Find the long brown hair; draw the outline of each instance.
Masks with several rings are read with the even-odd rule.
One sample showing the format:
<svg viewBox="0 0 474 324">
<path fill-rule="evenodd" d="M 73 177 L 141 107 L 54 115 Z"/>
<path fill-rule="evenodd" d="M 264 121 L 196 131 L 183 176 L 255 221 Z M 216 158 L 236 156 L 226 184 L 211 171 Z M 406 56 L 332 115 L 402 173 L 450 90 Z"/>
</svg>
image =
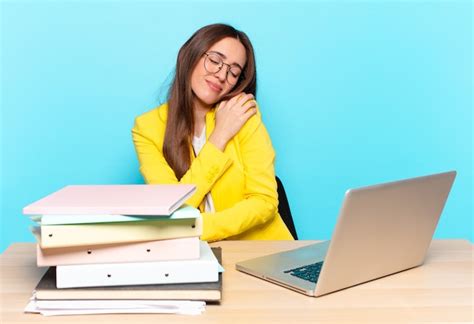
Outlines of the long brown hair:
<svg viewBox="0 0 474 324">
<path fill-rule="evenodd" d="M 163 154 L 179 181 L 190 167 L 191 159 L 190 150 L 194 128 L 193 100 L 194 96 L 191 87 L 191 74 L 202 56 L 212 45 L 226 37 L 238 39 L 246 49 L 247 61 L 240 79 L 234 87 L 222 100 L 225 100 L 241 92 L 251 93 L 256 97 L 256 67 L 253 47 L 247 35 L 226 24 L 214 24 L 203 27 L 195 32 L 191 37 L 181 48 L 178 54 L 174 78 L 168 94 L 168 113 L 166 129 L 163 146 Z"/>
</svg>

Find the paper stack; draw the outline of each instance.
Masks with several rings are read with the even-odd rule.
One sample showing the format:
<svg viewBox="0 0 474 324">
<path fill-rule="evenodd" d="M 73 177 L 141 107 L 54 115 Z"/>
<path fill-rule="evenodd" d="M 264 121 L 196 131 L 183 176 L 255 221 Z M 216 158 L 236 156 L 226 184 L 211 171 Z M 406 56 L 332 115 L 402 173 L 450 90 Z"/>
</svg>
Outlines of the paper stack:
<svg viewBox="0 0 474 324">
<path fill-rule="evenodd" d="M 188 304 L 176 303 L 173 308 L 163 304 L 165 298 L 184 300 L 186 295 L 178 292 L 191 291 L 194 300 L 220 300 L 220 281 L 218 261 L 207 243 L 199 240 L 202 230 L 202 221 L 198 210 L 182 203 L 194 192 L 195 187 L 191 185 L 118 185 L 112 186 L 68 186 L 24 208 L 23 212 L 38 224 L 32 230 L 37 240 L 37 266 L 51 266 L 39 283 L 32 300 L 25 311 L 34 311 L 52 315 L 60 315 L 50 310 L 61 310 L 61 314 L 84 312 L 94 309 L 100 314 L 109 311 L 114 313 L 134 309 L 140 312 L 165 310 L 180 313 L 199 313 L 203 308 L 201 304 Z M 141 300 L 140 303 L 125 300 Z"/>
</svg>

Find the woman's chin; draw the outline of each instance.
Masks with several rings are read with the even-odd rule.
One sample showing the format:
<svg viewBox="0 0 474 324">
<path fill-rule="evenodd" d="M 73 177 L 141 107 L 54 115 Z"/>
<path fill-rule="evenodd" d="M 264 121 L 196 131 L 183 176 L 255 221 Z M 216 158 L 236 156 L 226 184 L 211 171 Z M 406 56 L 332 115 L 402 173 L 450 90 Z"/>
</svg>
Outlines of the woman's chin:
<svg viewBox="0 0 474 324">
<path fill-rule="evenodd" d="M 220 100 L 219 96 L 208 96 L 198 97 L 196 96 L 200 102 L 204 105 L 209 106 L 213 106 L 218 102 L 220 101 L 219 98 Z"/>
</svg>

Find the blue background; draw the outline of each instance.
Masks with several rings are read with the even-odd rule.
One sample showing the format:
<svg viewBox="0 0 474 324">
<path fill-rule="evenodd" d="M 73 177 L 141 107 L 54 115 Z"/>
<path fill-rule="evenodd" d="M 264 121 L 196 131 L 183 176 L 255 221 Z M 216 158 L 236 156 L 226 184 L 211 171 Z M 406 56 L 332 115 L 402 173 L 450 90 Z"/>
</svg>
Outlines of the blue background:
<svg viewBox="0 0 474 324">
<path fill-rule="evenodd" d="M 328 239 L 331 235 L 345 190 L 349 188 L 455 169 L 458 176 L 435 234 L 436 238 L 473 238 L 472 207 L 472 1 L 381 2 L 377 1 L 289 2 L 206 2 L 184 1 L 176 3 L 154 1 L 1 1 L 1 252 L 12 242 L 34 240 L 28 229 L 30 223 L 22 213 L 22 207 L 68 184 L 123 184 L 142 183 L 130 132 L 134 117 L 156 106 L 165 96 L 179 48 L 199 27 L 216 22 L 229 23 L 249 34 L 256 51 L 258 74 L 258 101 L 277 154 L 276 169 L 285 184 L 298 232 L 301 239 Z"/>
</svg>

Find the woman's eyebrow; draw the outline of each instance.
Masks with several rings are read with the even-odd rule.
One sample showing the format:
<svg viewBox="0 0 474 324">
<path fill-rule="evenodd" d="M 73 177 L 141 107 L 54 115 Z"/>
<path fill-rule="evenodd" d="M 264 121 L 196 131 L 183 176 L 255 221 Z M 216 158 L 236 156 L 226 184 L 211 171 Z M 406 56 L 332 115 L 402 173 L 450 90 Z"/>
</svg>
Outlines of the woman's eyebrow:
<svg viewBox="0 0 474 324">
<path fill-rule="evenodd" d="M 220 56 L 224 59 L 227 59 L 226 55 L 223 54 L 223 53 L 216 51 L 210 51 L 208 52 L 214 53 Z M 238 66 L 242 71 L 243 69 L 241 65 L 240 67 L 240 64 L 233 62 L 235 63 L 231 63 L 230 65 L 234 65 Z"/>
</svg>

